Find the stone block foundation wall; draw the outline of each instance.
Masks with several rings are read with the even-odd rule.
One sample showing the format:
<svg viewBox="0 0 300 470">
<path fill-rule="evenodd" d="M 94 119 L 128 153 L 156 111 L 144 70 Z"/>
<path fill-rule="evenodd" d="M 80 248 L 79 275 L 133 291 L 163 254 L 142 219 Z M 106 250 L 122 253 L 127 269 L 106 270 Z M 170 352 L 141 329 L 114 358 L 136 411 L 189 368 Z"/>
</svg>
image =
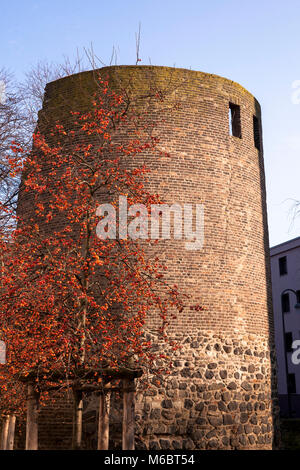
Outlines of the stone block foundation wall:
<svg viewBox="0 0 300 470">
<path fill-rule="evenodd" d="M 176 341 L 181 342 L 183 348 L 175 354 L 170 376 L 161 384 L 153 387 L 145 393 L 138 394 L 136 406 L 137 440 L 137 448 L 153 449 L 266 449 L 278 444 L 280 435 L 274 435 L 272 430 L 279 428 L 277 399 L 272 392 L 271 385 L 273 371 L 268 351 L 268 345 L 263 337 L 249 335 L 232 337 L 211 332 L 200 332 L 196 335 L 175 337 Z"/>
</svg>

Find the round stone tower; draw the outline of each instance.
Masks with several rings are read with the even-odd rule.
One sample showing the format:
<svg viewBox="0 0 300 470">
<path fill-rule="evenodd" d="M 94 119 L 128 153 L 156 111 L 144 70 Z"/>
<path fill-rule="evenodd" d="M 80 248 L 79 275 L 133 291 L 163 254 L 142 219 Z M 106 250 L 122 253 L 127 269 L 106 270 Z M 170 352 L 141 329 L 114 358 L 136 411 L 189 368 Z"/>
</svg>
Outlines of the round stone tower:
<svg viewBox="0 0 300 470">
<path fill-rule="evenodd" d="M 167 204 L 202 204 L 204 208 L 204 240 L 199 249 L 186 249 L 186 240 L 160 240 L 158 247 L 160 258 L 166 260 L 168 266 L 167 279 L 188 295 L 185 308 L 172 323 L 168 332 L 182 347 L 174 353 L 171 373 L 163 383 L 148 391 L 145 396 L 137 396 L 136 411 L 136 447 L 151 449 L 269 449 L 276 445 L 277 410 L 272 308 L 270 290 L 269 254 L 260 105 L 250 93 L 237 83 L 218 76 L 190 70 L 148 66 L 112 66 L 97 71 L 115 87 L 129 90 L 133 97 L 145 96 L 150 89 L 156 89 L 165 94 L 164 108 L 176 100 L 180 105 L 170 113 L 166 112 L 160 128 L 160 149 L 170 153 L 169 157 L 147 157 L 147 165 L 152 170 L 148 185 L 151 191 L 158 193 Z M 39 117 L 40 125 L 46 129 L 53 116 L 65 124 L 71 110 L 83 109 L 95 88 L 95 71 L 81 73 L 47 84 L 43 108 Z M 156 323 L 155 311 L 147 327 L 149 331 Z M 192 307 L 198 304 L 203 305 L 203 311 Z"/>
</svg>

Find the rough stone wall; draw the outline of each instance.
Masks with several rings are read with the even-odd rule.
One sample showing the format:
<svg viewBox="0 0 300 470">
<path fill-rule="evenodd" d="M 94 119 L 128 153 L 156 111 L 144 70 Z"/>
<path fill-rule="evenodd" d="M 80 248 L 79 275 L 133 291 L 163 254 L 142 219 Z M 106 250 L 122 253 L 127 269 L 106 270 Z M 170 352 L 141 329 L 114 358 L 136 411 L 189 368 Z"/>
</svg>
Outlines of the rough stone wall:
<svg viewBox="0 0 300 470">
<path fill-rule="evenodd" d="M 175 353 L 173 370 L 165 382 L 137 396 L 137 444 L 138 448 L 157 449 L 261 449 L 271 448 L 273 443 L 274 409 L 272 392 L 269 380 L 273 373 L 266 339 L 258 335 L 237 335 L 232 339 L 228 335 L 205 331 L 194 335 L 181 334 L 175 338 L 182 344 L 182 350 Z"/>
<path fill-rule="evenodd" d="M 262 144 L 260 152 L 254 145 L 253 115 L 261 122 L 260 105 L 251 94 L 235 82 L 213 75 L 193 71 L 163 67 L 123 66 L 100 69 L 101 75 L 108 78 L 116 88 L 126 88 L 134 96 L 144 96 L 150 87 L 166 91 L 164 121 L 160 130 L 160 148 L 170 153 L 171 157 L 137 157 L 137 163 L 145 163 L 152 170 L 148 186 L 151 191 L 159 193 L 167 204 L 180 203 L 205 204 L 205 245 L 200 251 L 186 251 L 185 240 L 160 240 L 158 248 L 160 259 L 165 260 L 168 267 L 168 282 L 176 284 L 189 296 L 185 310 L 170 324 L 169 333 L 181 343 L 182 349 L 174 354 L 174 370 L 163 386 L 148 392 L 150 396 L 137 398 L 137 430 L 139 446 L 150 448 L 271 448 L 276 434 L 277 406 L 273 329 L 268 252 L 268 237 Z M 55 119 L 67 124 L 70 110 L 86 109 L 87 99 L 95 88 L 94 72 L 85 72 L 47 84 L 43 109 L 40 114 L 40 126 L 45 130 Z M 240 106 L 242 139 L 229 135 L 228 111 L 230 102 Z M 153 333 L 158 322 L 158 313 L 154 311 L 147 325 L 147 332 Z M 20 200 L 19 211 L 25 211 L 30 205 L 30 195 Z M 146 106 L 161 119 L 160 112 L 150 99 Z M 201 303 L 206 308 L 202 311 L 190 310 L 191 306 Z M 171 106 L 176 100 L 181 104 L 176 111 Z"/>
</svg>

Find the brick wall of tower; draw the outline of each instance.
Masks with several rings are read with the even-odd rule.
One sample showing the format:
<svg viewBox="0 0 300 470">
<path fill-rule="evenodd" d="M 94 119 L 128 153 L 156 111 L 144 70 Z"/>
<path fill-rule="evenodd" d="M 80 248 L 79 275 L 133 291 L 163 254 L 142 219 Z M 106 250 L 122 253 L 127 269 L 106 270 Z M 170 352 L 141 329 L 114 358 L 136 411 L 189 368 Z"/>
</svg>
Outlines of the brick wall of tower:
<svg viewBox="0 0 300 470">
<path fill-rule="evenodd" d="M 137 395 L 137 442 L 140 447 L 153 448 L 242 448 L 271 448 L 276 440 L 278 413 L 268 250 L 268 236 L 262 143 L 260 152 L 254 144 L 253 115 L 261 122 L 260 105 L 251 94 L 235 82 L 213 75 L 188 70 L 163 67 L 131 66 L 112 66 L 97 71 L 118 89 L 124 88 L 136 97 L 145 96 L 150 89 L 167 90 L 167 95 L 162 107 L 170 109 L 163 113 L 164 122 L 160 126 L 160 148 L 170 153 L 170 157 L 147 156 L 146 164 L 152 172 L 147 186 L 168 204 L 179 203 L 203 204 L 205 213 L 204 247 L 197 251 L 186 251 L 185 240 L 161 240 L 154 250 L 168 266 L 167 279 L 189 295 L 185 308 L 170 325 L 169 334 L 182 344 L 182 349 L 174 353 L 172 371 L 162 384 L 147 392 L 147 396 Z M 66 124 L 70 118 L 69 111 L 85 109 L 95 86 L 95 72 L 85 72 L 47 84 L 43 109 L 39 116 L 39 125 L 45 133 L 57 119 Z M 230 103 L 240 105 L 242 139 L 229 135 L 228 112 Z M 30 193 L 20 198 L 19 212 L 30 210 Z M 157 323 L 158 314 L 154 311 L 149 319 L 146 330 L 151 335 Z M 160 120 L 163 112 L 149 99 L 147 106 Z M 190 306 L 200 303 L 206 308 L 202 311 L 190 310 Z M 134 164 L 144 163 L 145 156 L 140 155 Z M 172 106 L 175 100 L 181 104 L 175 111 Z M 140 100 L 140 107 L 145 106 L 146 101 Z"/>
</svg>

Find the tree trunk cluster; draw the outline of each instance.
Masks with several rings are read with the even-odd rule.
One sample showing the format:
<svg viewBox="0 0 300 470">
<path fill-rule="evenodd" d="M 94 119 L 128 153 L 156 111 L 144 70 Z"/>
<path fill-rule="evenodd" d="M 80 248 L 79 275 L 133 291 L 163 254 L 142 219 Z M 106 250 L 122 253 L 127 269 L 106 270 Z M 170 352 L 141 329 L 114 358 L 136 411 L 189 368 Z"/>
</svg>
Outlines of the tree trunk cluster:
<svg viewBox="0 0 300 470">
<path fill-rule="evenodd" d="M 133 378 L 126 378 L 122 380 L 123 406 L 122 439 L 122 450 L 134 450 L 135 446 L 135 386 Z M 27 408 L 26 431 L 26 450 L 38 450 L 38 425 L 39 403 L 39 394 L 35 389 L 33 383 L 29 382 L 27 386 Z M 100 393 L 99 399 L 98 438 L 97 450 L 109 450 L 109 426 L 110 406 L 111 388 L 110 383 L 106 383 Z M 73 432 L 72 447 L 78 450 L 82 448 L 83 401 L 83 392 L 79 390 L 73 389 L 74 403 Z M 13 450 L 14 446 L 14 441 L 16 418 L 14 414 L 4 416 L 2 425 L 1 446 L 1 450 Z"/>
</svg>

